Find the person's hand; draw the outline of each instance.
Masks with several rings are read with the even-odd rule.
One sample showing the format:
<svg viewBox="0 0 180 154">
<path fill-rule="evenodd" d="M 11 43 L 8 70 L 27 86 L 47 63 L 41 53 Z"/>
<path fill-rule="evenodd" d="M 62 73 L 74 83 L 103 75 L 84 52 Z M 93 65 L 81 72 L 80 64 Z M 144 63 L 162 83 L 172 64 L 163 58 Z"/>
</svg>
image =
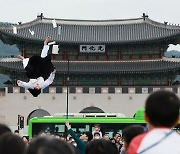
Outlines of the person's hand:
<svg viewBox="0 0 180 154">
<path fill-rule="evenodd" d="M 71 125 L 69 123 L 67 119 L 65 123 L 65 124 L 68 130 L 71 129 Z"/>
<path fill-rule="evenodd" d="M 49 35 L 48 38 L 47 36 L 44 42 L 44 45 L 46 45 L 50 42 L 51 38 Z"/>
<path fill-rule="evenodd" d="M 22 84 L 22 83 L 19 79 L 17 82 L 18 86 L 21 86 Z"/>
<path fill-rule="evenodd" d="M 54 74 L 56 73 L 56 69 L 53 69 L 55 70 L 51 73 Z"/>
</svg>

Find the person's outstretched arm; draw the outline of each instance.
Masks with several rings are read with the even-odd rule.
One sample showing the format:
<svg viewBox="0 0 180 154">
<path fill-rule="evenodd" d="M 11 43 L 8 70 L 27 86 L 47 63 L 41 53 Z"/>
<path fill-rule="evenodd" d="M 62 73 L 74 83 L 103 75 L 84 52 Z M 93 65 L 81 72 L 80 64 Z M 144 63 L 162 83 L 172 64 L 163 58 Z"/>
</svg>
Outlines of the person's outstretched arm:
<svg viewBox="0 0 180 154">
<path fill-rule="evenodd" d="M 52 72 L 47 80 L 45 80 L 41 87 L 41 89 L 43 89 L 50 85 L 50 83 L 51 85 L 55 77 L 56 70 L 54 68 L 54 71 Z"/>
<path fill-rule="evenodd" d="M 83 143 L 83 141 L 79 138 L 77 136 L 73 130 L 72 131 L 71 126 L 68 121 L 67 119 L 65 124 L 68 130 L 68 132 L 72 137 L 78 145 L 84 144 Z"/>
<path fill-rule="evenodd" d="M 33 89 L 33 85 L 29 82 L 26 82 L 19 80 L 18 79 L 17 83 L 19 87 L 27 88 L 32 89 Z"/>
<path fill-rule="evenodd" d="M 44 58 L 48 55 L 49 45 L 44 45 L 42 50 L 41 53 L 41 58 Z"/>
<path fill-rule="evenodd" d="M 48 43 L 50 40 L 51 39 L 49 35 L 46 39 L 45 39 L 43 48 L 41 52 L 41 58 L 45 58 L 48 54 L 49 47 Z"/>
</svg>

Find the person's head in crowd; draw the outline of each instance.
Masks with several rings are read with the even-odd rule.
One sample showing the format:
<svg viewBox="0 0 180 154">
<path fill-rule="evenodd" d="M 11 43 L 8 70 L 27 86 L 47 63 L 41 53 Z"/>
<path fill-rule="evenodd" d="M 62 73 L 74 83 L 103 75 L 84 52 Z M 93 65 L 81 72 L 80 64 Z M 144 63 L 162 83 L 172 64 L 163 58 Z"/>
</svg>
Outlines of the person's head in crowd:
<svg viewBox="0 0 180 154">
<path fill-rule="evenodd" d="M 116 143 L 117 141 L 119 143 L 121 140 L 121 136 L 119 134 L 116 139 Z"/>
<path fill-rule="evenodd" d="M 11 133 L 6 133 L 2 135 L 1 134 L 0 141 L 0 154 L 24 154 L 26 146 L 25 144 L 21 138 L 21 137 L 15 134 Z"/>
<path fill-rule="evenodd" d="M 100 138 L 100 133 L 99 132 L 95 132 L 93 138 L 94 139 L 100 139 L 101 137 Z"/>
<path fill-rule="evenodd" d="M 112 143 L 116 143 L 116 142 L 115 138 L 110 138 L 110 140 Z"/>
<path fill-rule="evenodd" d="M 74 139 L 70 136 L 66 142 L 70 143 L 74 141 Z"/>
<path fill-rule="evenodd" d="M 94 130 L 95 132 L 99 132 L 100 130 L 100 125 L 98 124 L 94 124 Z"/>
<path fill-rule="evenodd" d="M 150 129 L 157 127 L 165 127 L 170 128 L 174 126 L 178 123 L 179 119 L 180 101 L 176 95 L 172 92 L 168 91 L 157 91 L 153 93 L 147 98 L 145 105 L 145 119 L 149 125 Z"/>
<path fill-rule="evenodd" d="M 60 139 L 60 135 L 59 134 L 55 134 L 54 136 L 55 138 Z"/>
<path fill-rule="evenodd" d="M 29 137 L 27 136 L 22 136 L 22 139 L 27 146 L 29 142 Z"/>
<path fill-rule="evenodd" d="M 98 139 L 100 140 L 94 140 L 90 142 L 86 145 L 85 152 L 85 154 L 118 154 L 118 150 L 115 144 L 110 141 L 102 139 Z"/>
<path fill-rule="evenodd" d="M 38 137 L 32 140 L 29 145 L 27 149 L 27 150 L 26 154 L 78 154 L 77 151 L 73 145 L 69 143 L 66 143 L 66 142 L 50 136 L 47 136 L 43 137 Z"/>
<path fill-rule="evenodd" d="M 62 136 L 60 136 L 60 140 L 65 141 L 66 141 L 66 137 Z"/>
<path fill-rule="evenodd" d="M 77 147 L 77 144 L 74 139 L 71 143 L 73 146 Z"/>
<path fill-rule="evenodd" d="M 45 132 L 41 132 L 40 131 L 39 136 L 46 136 L 46 133 Z"/>
<path fill-rule="evenodd" d="M 11 133 L 11 131 L 9 127 L 4 124 L 0 124 L 0 136 L 4 134 L 5 133 Z"/>
<path fill-rule="evenodd" d="M 118 137 L 120 137 L 122 136 L 118 133 L 113 133 L 113 137 L 116 141 Z"/>
<path fill-rule="evenodd" d="M 110 140 L 110 138 L 108 134 L 105 134 L 103 137 L 103 139 L 108 140 Z"/>
<path fill-rule="evenodd" d="M 59 131 L 59 127 L 55 127 L 55 133 L 58 133 Z"/>
<path fill-rule="evenodd" d="M 123 134 L 124 144 L 124 148 L 126 152 L 128 149 L 128 147 L 132 139 L 136 136 L 140 134 L 144 133 L 144 127 L 140 125 L 131 125 L 126 127 L 123 129 L 123 133 L 122 136 Z"/>
<path fill-rule="evenodd" d="M 15 130 L 14 133 L 15 134 L 19 135 L 19 130 Z"/>
<path fill-rule="evenodd" d="M 85 132 L 84 131 L 80 137 L 81 140 L 87 142 L 91 141 L 93 138 L 92 132 L 88 131 Z"/>
<path fill-rule="evenodd" d="M 69 134 L 68 133 L 66 137 L 67 141 L 71 139 L 73 137 Z"/>
</svg>

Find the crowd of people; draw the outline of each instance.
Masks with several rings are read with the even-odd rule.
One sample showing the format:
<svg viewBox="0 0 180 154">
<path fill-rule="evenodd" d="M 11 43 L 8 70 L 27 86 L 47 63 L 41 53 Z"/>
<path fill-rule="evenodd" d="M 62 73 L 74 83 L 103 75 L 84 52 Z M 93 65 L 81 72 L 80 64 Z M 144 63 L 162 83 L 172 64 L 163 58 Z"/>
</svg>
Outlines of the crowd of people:
<svg viewBox="0 0 180 154">
<path fill-rule="evenodd" d="M 94 131 L 91 132 L 89 131 L 82 133 L 80 137 L 76 135 L 68 121 L 67 120 L 65 124 L 67 128 L 68 132 L 68 137 L 61 137 L 57 135 L 53 135 L 49 133 L 42 133 L 38 136 L 30 140 L 27 136 L 20 137 L 17 131 L 13 133 L 11 131 L 6 125 L 0 123 L 0 154 L 66 154 L 158 154 L 160 153 L 167 154 L 171 153 L 176 154 L 180 154 L 180 149 L 178 145 L 180 145 L 180 135 L 175 131 L 172 128 L 177 125 L 179 121 L 180 101 L 178 97 L 174 93 L 167 91 L 158 91 L 149 95 L 145 103 L 145 114 L 144 116 L 147 123 L 148 131 L 143 126 L 139 125 L 130 125 L 124 128 L 122 134 L 115 133 L 111 139 L 107 134 L 102 134 L 101 129 L 99 124 L 94 124 Z"/>
</svg>

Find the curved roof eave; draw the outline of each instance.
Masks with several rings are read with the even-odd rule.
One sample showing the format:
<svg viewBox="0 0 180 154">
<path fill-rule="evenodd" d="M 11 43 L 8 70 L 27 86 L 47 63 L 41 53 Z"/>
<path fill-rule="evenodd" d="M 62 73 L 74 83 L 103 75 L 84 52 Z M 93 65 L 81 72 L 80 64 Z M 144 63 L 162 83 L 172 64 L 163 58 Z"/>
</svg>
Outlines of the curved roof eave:
<svg viewBox="0 0 180 154">
<path fill-rule="evenodd" d="M 107 42 L 103 41 L 102 42 L 98 41 L 100 42 L 94 41 L 83 41 L 85 42 L 81 41 L 63 41 L 55 40 L 57 44 L 78 44 L 76 45 L 83 44 L 87 44 L 85 45 L 92 44 L 103 44 L 107 45 L 114 44 L 135 44 L 146 43 L 150 43 L 154 42 L 167 40 L 176 39 L 175 37 L 176 37 L 180 36 L 179 32 L 178 34 L 176 34 L 164 37 L 154 38 L 148 39 L 136 40 L 130 41 L 132 40 L 126 41 L 105 41 Z M 33 38 L 34 37 L 29 38 L 25 38 L 22 36 L 6 32 L 0 32 L 1 33 L 4 35 L 9 36 L 18 40 L 18 39 L 23 41 L 25 39 L 26 41 L 33 42 L 42 43 L 44 41 L 44 37 L 43 39 Z"/>
<path fill-rule="evenodd" d="M 153 20 L 149 18 L 145 18 L 145 21 L 143 18 L 139 18 L 123 19 L 118 19 L 100 20 L 87 20 L 69 19 L 63 19 L 51 18 L 47 18 L 43 17 L 41 20 L 41 18 L 37 18 L 29 22 L 18 24 L 10 24 L 0 25 L 0 29 L 9 29 L 13 27 L 11 26 L 16 26 L 17 28 L 22 27 L 20 28 L 25 28 L 30 26 L 35 25 L 38 23 L 43 23 L 47 24 L 52 23 L 52 20 L 56 20 L 57 25 L 58 24 L 64 25 L 89 25 L 93 26 L 97 25 L 101 26 L 102 25 L 126 25 L 130 24 L 145 23 L 151 24 L 155 26 L 158 26 L 163 28 L 167 27 L 166 28 L 176 29 L 180 29 L 180 25 L 178 24 L 177 26 L 176 24 L 172 25 L 158 22 Z"/>
<path fill-rule="evenodd" d="M 148 18 L 144 20 L 141 18 L 121 20 L 67 20 L 57 19 L 56 23 L 62 26 L 64 25 L 65 27 L 62 27 L 62 33 L 59 37 L 57 34 L 57 29 L 53 28 L 52 22 L 53 18 L 44 18 L 40 19 L 38 18 L 30 22 L 18 25 L 15 25 L 19 33 L 14 34 L 12 25 L 4 26 L 0 26 L 0 33 L 13 37 L 21 39 L 25 39 L 31 41 L 39 41 L 39 42 L 43 41 L 45 37 L 49 34 L 52 36 L 52 39 L 59 43 L 72 44 L 88 44 L 92 43 L 99 44 L 124 44 L 139 43 L 151 41 L 161 40 L 180 35 L 180 26 L 164 25 L 166 24 L 159 23 Z M 29 30 L 34 30 L 35 36 L 30 34 Z M 122 25 L 119 27 L 117 26 Z M 99 27 L 96 26 L 103 26 Z"/>
<path fill-rule="evenodd" d="M 116 74 L 121 73 L 119 74 L 140 73 L 148 73 L 163 72 L 167 72 L 171 71 L 178 70 L 180 69 L 180 61 L 154 60 L 143 60 L 139 61 L 111 61 L 113 62 L 97 61 L 99 62 L 93 61 L 88 62 L 80 61 L 71 61 L 69 65 L 69 69 L 70 73 L 76 74 L 81 72 L 82 73 L 111 73 Z M 14 58 L 15 59 L 12 58 L 8 59 L 2 59 L 0 62 L 0 68 L 14 71 L 13 70 L 20 72 L 24 72 L 22 62 Z M 54 66 L 55 66 L 58 73 L 64 72 L 66 73 L 68 69 L 68 65 L 66 61 L 53 61 Z"/>
</svg>

